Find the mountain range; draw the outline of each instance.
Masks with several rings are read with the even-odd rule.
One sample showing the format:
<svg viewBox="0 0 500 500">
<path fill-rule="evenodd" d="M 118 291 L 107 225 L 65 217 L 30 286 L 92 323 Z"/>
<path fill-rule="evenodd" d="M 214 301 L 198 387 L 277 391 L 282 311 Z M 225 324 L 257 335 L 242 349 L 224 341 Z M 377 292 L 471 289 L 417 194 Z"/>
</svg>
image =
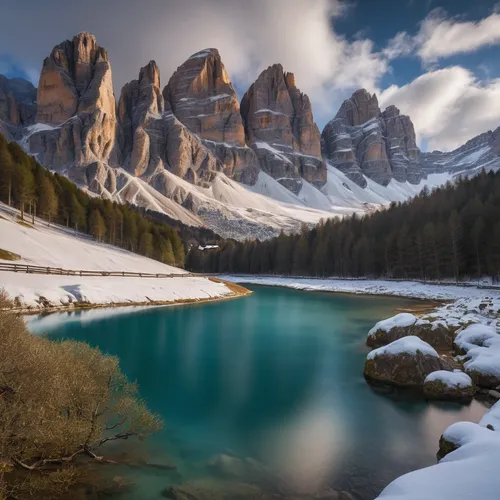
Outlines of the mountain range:
<svg viewBox="0 0 500 500">
<path fill-rule="evenodd" d="M 206 49 L 194 54 L 177 69 L 162 90 L 159 69 L 153 60 L 140 69 L 137 79 L 124 85 L 117 102 L 114 95 L 111 66 L 106 50 L 100 47 L 92 34 L 81 33 L 56 46 L 44 61 L 38 87 L 23 79 L 0 76 L 0 132 L 10 140 L 16 140 L 45 167 L 64 175 L 89 192 L 121 202 L 128 202 L 163 213 L 188 225 L 209 227 L 224 237 L 265 239 L 284 231 L 295 231 L 303 224 L 312 225 L 328 217 L 371 211 L 392 201 L 402 201 L 416 194 L 425 186 L 433 187 L 460 175 L 473 175 L 482 169 L 496 170 L 500 169 L 500 128 L 477 136 L 455 151 L 426 153 L 418 150 L 413 123 L 393 105 L 381 111 L 376 96 L 363 89 L 357 91 L 343 103 L 335 117 L 320 131 L 315 123 L 309 98 L 297 88 L 294 76 L 277 63 L 263 71 L 244 95 L 240 102 L 217 49 Z"/>
</svg>

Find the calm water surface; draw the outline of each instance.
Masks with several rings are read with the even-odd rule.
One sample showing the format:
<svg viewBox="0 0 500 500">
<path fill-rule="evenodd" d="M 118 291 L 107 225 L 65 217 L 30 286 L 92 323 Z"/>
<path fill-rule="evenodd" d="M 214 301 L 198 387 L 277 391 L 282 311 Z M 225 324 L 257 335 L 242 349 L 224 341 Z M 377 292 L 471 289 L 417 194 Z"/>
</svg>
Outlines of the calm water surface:
<svg viewBox="0 0 500 500">
<path fill-rule="evenodd" d="M 32 331 L 48 333 L 51 338 L 81 340 L 119 357 L 123 371 L 139 384 L 140 392 L 152 410 L 162 414 L 166 428 L 148 442 L 148 453 L 156 460 L 168 460 L 178 466 L 177 472 L 130 470 L 138 489 L 130 498 L 161 499 L 160 492 L 171 484 L 207 475 L 206 462 L 212 455 L 229 451 L 239 456 L 256 458 L 289 479 L 298 490 L 310 491 L 333 487 L 353 491 L 362 499 L 371 499 L 393 478 L 416 468 L 433 464 L 440 434 L 450 424 L 459 420 L 478 421 L 486 409 L 475 401 L 470 406 L 431 404 L 400 394 L 376 391 L 365 382 L 362 374 L 367 348 L 363 345 L 367 332 L 376 321 L 393 314 L 395 309 L 412 303 L 405 299 L 313 293 L 277 288 L 250 286 L 255 294 L 243 299 L 200 305 L 130 311 L 119 310 L 66 313 L 30 320 Z"/>
</svg>

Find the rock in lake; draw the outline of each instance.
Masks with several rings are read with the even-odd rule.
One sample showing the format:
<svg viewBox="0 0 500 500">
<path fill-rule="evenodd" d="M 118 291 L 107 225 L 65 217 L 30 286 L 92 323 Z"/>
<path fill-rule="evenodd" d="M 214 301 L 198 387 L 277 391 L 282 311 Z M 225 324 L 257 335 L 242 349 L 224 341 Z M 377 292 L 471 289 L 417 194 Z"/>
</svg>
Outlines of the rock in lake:
<svg viewBox="0 0 500 500">
<path fill-rule="evenodd" d="M 428 399 L 462 401 L 469 401 L 473 398 L 475 391 L 475 387 L 471 378 L 465 373 L 459 370 L 456 370 L 452 372 L 442 370 L 433 372 L 426 377 L 423 388 L 424 392 L 424 396 Z"/>
<path fill-rule="evenodd" d="M 443 362 L 433 347 L 415 336 L 409 336 L 397 340 L 386 346 L 374 350 L 369 353 L 365 362 L 364 375 L 368 380 L 372 380 L 400 387 L 422 387 L 425 379 L 430 373 L 447 368 L 447 364 Z"/>
<path fill-rule="evenodd" d="M 500 336 L 494 327 L 481 324 L 472 324 L 460 332 L 456 337 L 454 343 L 456 351 L 465 354 L 464 370 L 478 386 L 489 389 L 495 389 L 500 383 Z"/>
<path fill-rule="evenodd" d="M 367 345 L 371 347 L 381 347 L 401 338 L 410 336 L 414 336 L 418 337 L 429 344 L 436 349 L 445 350 L 451 350 L 453 347 L 453 335 L 457 328 L 456 326 L 449 326 L 442 321 L 436 321 L 432 323 L 426 320 L 420 319 L 409 313 L 401 313 L 379 322 L 369 331 L 367 338 Z"/>
<path fill-rule="evenodd" d="M 174 500 L 253 500 L 262 498 L 266 498 L 260 488 L 254 485 L 243 483 L 226 481 L 210 478 L 204 478 L 187 482 L 180 485 L 172 486 L 162 493 L 163 497 Z"/>
</svg>

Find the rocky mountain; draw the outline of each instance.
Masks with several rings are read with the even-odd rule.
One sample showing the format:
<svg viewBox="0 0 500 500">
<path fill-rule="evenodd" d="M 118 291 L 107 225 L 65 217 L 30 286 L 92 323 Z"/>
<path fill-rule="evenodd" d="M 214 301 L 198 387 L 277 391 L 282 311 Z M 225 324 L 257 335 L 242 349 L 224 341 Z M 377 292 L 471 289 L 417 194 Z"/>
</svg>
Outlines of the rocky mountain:
<svg viewBox="0 0 500 500">
<path fill-rule="evenodd" d="M 426 174 L 440 173 L 448 172 L 453 176 L 474 176 L 483 169 L 496 171 L 500 169 L 500 127 L 493 131 L 489 131 L 479 135 L 468 141 L 462 146 L 450 152 L 445 152 L 437 151 L 421 153 L 422 166 L 423 170 Z"/>
<path fill-rule="evenodd" d="M 175 117 L 194 134 L 201 139 L 203 143 L 222 163 L 224 173 L 229 177 L 250 185 L 255 184 L 259 169 L 257 158 L 251 149 L 246 145 L 244 128 L 238 98 L 217 49 L 206 49 L 193 55 L 173 74 L 163 92 L 164 97 Z"/>
<path fill-rule="evenodd" d="M 36 100 L 37 90 L 31 83 L 21 78 L 10 78 L 0 75 L 0 132 L 11 139 L 17 128 L 30 125 L 34 123 L 36 112 Z"/>
<path fill-rule="evenodd" d="M 68 40 L 56 46 L 44 61 L 37 93 L 37 109 L 36 122 L 26 138 L 31 153 L 37 155 L 37 159 L 48 168 L 65 173 L 71 179 L 81 185 L 87 185 L 100 195 L 104 188 L 108 191 L 114 190 L 115 179 L 113 173 L 107 169 L 107 163 L 114 145 L 116 128 L 116 115 L 111 70 L 106 50 L 98 45 L 94 36 L 88 33 L 80 33 L 70 41 Z"/>
<path fill-rule="evenodd" d="M 392 178 L 399 182 L 419 183 L 423 177 L 413 124 L 408 116 L 401 115 L 396 106 L 390 106 L 382 113 L 379 107 L 377 97 L 368 93 L 364 88 L 357 91 L 343 103 L 335 118 L 328 123 L 322 132 L 322 148 L 325 159 L 348 176 L 352 180 L 362 187 L 366 187 L 367 183 L 365 176 L 384 186 L 388 185 Z"/>
<path fill-rule="evenodd" d="M 0 132 L 18 142 L 48 168 L 67 176 L 82 187 L 99 195 L 120 202 L 129 202 L 158 212 L 189 225 L 210 227 L 223 236 L 237 238 L 255 237 L 265 239 L 282 231 L 297 231 L 303 223 L 314 225 L 322 219 L 377 209 L 392 201 L 402 201 L 418 193 L 424 185 L 439 185 L 459 173 L 472 173 L 481 167 L 500 169 L 500 129 L 479 136 L 451 153 L 420 153 L 416 145 L 414 126 L 394 105 L 381 112 L 376 96 L 362 89 L 344 102 L 334 119 L 328 123 L 321 135 L 315 123 L 309 98 L 297 88 L 294 75 L 278 64 L 265 69 L 244 95 L 241 105 L 218 50 L 206 49 L 191 55 L 172 75 L 162 90 L 158 65 L 152 60 L 139 71 L 138 78 L 126 84 L 115 103 L 110 62 L 106 52 L 90 33 L 82 33 L 58 45 L 44 61 L 38 89 L 25 80 L 0 77 Z"/>
<path fill-rule="evenodd" d="M 270 175 L 295 194 L 300 192 L 303 184 L 302 179 L 318 187 L 324 186 L 326 179 L 326 166 L 321 155 L 320 133 L 314 121 L 309 98 L 296 87 L 294 74 L 285 72 L 279 63 L 262 72 L 243 97 L 241 108 L 247 140 L 258 156 L 262 170 Z"/>
</svg>

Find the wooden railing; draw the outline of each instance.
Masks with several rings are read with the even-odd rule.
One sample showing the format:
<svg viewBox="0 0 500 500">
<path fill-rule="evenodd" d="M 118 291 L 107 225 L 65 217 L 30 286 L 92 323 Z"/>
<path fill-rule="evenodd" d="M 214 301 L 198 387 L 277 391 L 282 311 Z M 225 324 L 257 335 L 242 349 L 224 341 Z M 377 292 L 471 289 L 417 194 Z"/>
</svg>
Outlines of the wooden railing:
<svg viewBox="0 0 500 500">
<path fill-rule="evenodd" d="M 169 274 L 122 271 L 86 270 L 73 270 L 25 264 L 5 263 L 0 263 L 0 271 L 7 271 L 20 273 L 37 274 L 68 276 L 93 276 L 150 278 L 180 278 L 202 276 L 204 275 L 188 273 L 177 274 L 173 273 Z"/>
</svg>

